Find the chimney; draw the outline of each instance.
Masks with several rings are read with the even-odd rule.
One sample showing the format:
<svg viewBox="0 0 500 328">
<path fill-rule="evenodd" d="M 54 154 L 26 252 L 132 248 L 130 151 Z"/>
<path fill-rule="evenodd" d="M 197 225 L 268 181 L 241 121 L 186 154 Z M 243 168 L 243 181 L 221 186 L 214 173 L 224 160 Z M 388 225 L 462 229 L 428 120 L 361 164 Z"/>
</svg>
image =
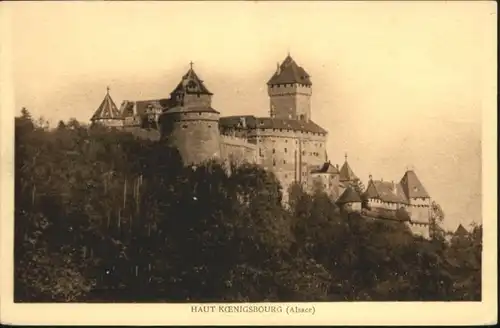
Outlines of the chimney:
<svg viewBox="0 0 500 328">
<path fill-rule="evenodd" d="M 281 73 L 280 65 L 278 61 L 277 65 L 277 69 L 276 73 L 279 74 Z"/>
</svg>

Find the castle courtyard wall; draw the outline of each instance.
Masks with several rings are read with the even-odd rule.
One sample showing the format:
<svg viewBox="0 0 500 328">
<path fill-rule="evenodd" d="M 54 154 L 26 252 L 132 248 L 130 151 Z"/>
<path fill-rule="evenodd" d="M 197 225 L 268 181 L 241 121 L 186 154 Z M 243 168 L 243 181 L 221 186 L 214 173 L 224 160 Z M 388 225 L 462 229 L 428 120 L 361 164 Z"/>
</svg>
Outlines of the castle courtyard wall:
<svg viewBox="0 0 500 328">
<path fill-rule="evenodd" d="M 258 163 L 257 159 L 258 147 L 254 144 L 249 143 L 246 139 L 236 137 L 232 136 L 221 135 L 221 143 L 220 147 L 222 160 L 233 161 L 236 163 L 240 164 L 245 162 L 254 164 Z"/>
</svg>

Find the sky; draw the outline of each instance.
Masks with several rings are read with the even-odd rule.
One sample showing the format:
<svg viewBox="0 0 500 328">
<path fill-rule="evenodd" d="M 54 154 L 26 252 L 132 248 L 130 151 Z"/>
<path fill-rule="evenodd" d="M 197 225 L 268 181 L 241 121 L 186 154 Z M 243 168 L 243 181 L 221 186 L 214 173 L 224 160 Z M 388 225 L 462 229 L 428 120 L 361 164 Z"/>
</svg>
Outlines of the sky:
<svg viewBox="0 0 500 328">
<path fill-rule="evenodd" d="M 360 1 L 344 2 L 97 2 L 31 2 L 9 3 L 10 33 L 10 52 L 12 60 L 11 76 L 15 115 L 25 106 L 35 117 L 43 116 L 53 125 L 72 117 L 87 122 L 102 100 L 109 85 L 111 95 L 118 107 L 123 100 L 167 98 L 193 60 L 193 67 L 213 94 L 213 107 L 225 115 L 249 114 L 264 116 L 270 112 L 266 83 L 288 52 L 310 75 L 313 83 L 312 119 L 329 131 L 327 148 L 330 161 L 342 165 L 345 153 L 352 168 L 366 185 L 370 173 L 376 179 L 399 181 L 408 167 L 413 168 L 433 199 L 442 206 L 445 213 L 445 228 L 454 230 L 460 222 L 467 227 L 472 222 L 481 222 L 482 118 L 486 109 L 485 92 L 494 82 L 490 73 L 496 63 L 496 5 L 492 2 L 364 2 Z"/>
</svg>

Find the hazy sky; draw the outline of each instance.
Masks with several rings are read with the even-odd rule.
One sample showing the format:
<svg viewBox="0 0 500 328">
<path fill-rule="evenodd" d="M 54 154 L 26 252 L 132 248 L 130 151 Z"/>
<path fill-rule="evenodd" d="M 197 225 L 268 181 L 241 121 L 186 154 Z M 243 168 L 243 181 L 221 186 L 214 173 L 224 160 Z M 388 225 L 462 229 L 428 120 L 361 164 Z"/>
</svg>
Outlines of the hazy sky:
<svg viewBox="0 0 500 328">
<path fill-rule="evenodd" d="M 430 194 L 445 209 L 447 229 L 455 229 L 458 224 L 481 221 L 481 126 L 485 87 L 493 82 L 486 78 L 496 59 L 495 27 L 497 10 L 491 2 L 358 2 L 234 2 L 187 3 L 183 2 L 141 2 L 121 3 L 99 2 L 10 3 L 14 93 L 17 113 L 24 105 L 36 116 L 43 115 L 53 123 L 73 117 L 86 122 L 101 102 L 108 84 L 117 106 L 123 101 L 167 97 L 193 60 L 195 70 L 214 94 L 213 106 L 224 115 L 246 114 L 267 115 L 269 110 L 266 82 L 289 51 L 294 59 L 310 73 L 313 84 L 312 119 L 329 130 L 328 149 L 331 162 L 342 164 L 345 151 L 355 173 L 366 183 L 369 173 L 376 178 L 399 181 L 408 165 L 412 166 Z"/>
</svg>

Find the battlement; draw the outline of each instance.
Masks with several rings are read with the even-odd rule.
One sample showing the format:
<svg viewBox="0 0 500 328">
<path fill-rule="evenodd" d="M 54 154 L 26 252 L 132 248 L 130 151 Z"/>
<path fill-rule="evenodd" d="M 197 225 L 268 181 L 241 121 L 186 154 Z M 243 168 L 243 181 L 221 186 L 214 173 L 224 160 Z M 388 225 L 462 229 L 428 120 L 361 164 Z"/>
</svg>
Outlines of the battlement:
<svg viewBox="0 0 500 328">
<path fill-rule="evenodd" d="M 297 83 L 293 84 L 285 84 L 269 85 L 268 88 L 268 93 L 270 96 L 275 95 L 285 95 L 298 94 L 311 95 L 312 93 L 312 86 L 308 85 L 300 84 Z"/>
</svg>

